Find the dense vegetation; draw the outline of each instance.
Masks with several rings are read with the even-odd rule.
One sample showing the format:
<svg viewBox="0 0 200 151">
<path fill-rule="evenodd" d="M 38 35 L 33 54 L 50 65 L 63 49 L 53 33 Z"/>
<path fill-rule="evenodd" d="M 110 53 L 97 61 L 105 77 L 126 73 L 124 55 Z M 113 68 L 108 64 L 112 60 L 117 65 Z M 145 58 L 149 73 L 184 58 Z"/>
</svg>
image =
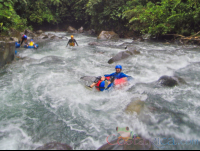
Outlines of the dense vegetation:
<svg viewBox="0 0 200 151">
<path fill-rule="evenodd" d="M 30 28 L 37 24 L 42 25 L 47 23 L 52 25 L 64 23 L 79 26 L 84 26 L 89 28 L 93 28 L 97 30 L 113 30 L 119 33 L 120 32 L 127 29 L 141 33 L 148 33 L 154 36 L 157 36 L 167 34 L 182 34 L 188 36 L 197 32 L 200 30 L 200 0 L 0 0 L 0 32 L 6 32 L 12 28 L 19 30 L 23 30 L 25 28 Z"/>
</svg>

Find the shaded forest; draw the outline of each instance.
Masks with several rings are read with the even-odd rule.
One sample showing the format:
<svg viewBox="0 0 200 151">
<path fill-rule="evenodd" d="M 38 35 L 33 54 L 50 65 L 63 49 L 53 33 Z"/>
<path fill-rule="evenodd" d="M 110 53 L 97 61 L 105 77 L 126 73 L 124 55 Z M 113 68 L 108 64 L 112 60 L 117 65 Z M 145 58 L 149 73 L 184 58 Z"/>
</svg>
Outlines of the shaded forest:
<svg viewBox="0 0 200 151">
<path fill-rule="evenodd" d="M 92 28 L 98 31 L 103 30 L 113 30 L 118 33 L 129 30 L 142 34 L 150 34 L 157 37 L 168 34 L 179 34 L 185 36 L 193 35 L 199 31 L 200 31 L 200 0 L 0 0 L 0 30 L 1 34 L 6 34 L 10 29 L 23 30 L 27 28 L 32 29 L 37 27 L 46 25 L 51 26 L 58 26 L 62 24 L 71 25 L 77 28 L 82 26 L 85 28 Z"/>
</svg>

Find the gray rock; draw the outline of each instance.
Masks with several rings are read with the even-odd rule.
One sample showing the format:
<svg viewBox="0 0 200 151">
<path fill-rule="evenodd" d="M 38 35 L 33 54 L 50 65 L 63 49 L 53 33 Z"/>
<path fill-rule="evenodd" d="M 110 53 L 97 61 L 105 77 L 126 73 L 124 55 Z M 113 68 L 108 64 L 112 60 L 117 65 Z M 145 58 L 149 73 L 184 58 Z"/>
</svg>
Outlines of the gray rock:
<svg viewBox="0 0 200 151">
<path fill-rule="evenodd" d="M 78 33 L 83 33 L 84 32 L 84 28 L 82 27 L 81 26 L 78 30 Z"/>
<path fill-rule="evenodd" d="M 10 40 L 13 41 L 18 42 L 18 38 L 14 37 L 10 37 Z"/>
<path fill-rule="evenodd" d="M 163 75 L 165 76 L 160 77 L 158 81 L 159 84 L 163 86 L 173 87 L 178 85 L 181 84 L 187 84 L 184 79 L 181 78 L 176 76 L 169 76 Z"/>
<path fill-rule="evenodd" d="M 71 26 L 69 26 L 67 30 L 68 33 L 77 33 L 77 30 Z"/>
<path fill-rule="evenodd" d="M 42 30 L 38 30 L 37 32 L 36 30 L 36 34 L 42 34 L 44 32 Z"/>
<path fill-rule="evenodd" d="M 128 58 L 128 57 L 133 55 L 140 54 L 139 50 L 138 52 L 136 48 L 131 48 L 125 51 L 120 52 L 109 60 L 108 63 L 111 64 L 117 61 L 121 61 L 120 60 Z"/>
</svg>

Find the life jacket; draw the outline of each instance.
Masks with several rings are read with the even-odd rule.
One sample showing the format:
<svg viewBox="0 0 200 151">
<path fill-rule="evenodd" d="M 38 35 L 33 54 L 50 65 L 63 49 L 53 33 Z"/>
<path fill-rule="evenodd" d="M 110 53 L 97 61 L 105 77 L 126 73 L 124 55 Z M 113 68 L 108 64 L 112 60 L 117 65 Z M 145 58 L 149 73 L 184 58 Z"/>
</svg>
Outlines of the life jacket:
<svg viewBox="0 0 200 151">
<path fill-rule="evenodd" d="M 101 91 L 105 90 L 104 84 L 105 86 L 105 81 L 99 80 L 95 87 L 97 87 L 95 88 L 99 91 Z M 109 78 L 111 77 L 106 77 L 107 80 L 111 79 Z"/>
<path fill-rule="evenodd" d="M 34 44 L 35 43 L 31 42 L 30 41 L 29 46 L 33 46 Z"/>
<path fill-rule="evenodd" d="M 76 43 L 72 42 L 68 44 L 71 46 L 75 46 L 75 44 Z"/>
</svg>

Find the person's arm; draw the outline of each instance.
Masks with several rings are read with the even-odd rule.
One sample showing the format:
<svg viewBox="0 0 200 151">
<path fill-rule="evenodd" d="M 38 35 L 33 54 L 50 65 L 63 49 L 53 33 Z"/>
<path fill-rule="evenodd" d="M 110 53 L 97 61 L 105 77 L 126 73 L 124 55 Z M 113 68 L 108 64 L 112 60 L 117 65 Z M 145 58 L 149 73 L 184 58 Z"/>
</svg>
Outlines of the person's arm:
<svg viewBox="0 0 200 151">
<path fill-rule="evenodd" d="M 67 47 L 70 41 L 71 40 L 69 40 L 66 47 Z"/>
<path fill-rule="evenodd" d="M 106 77 L 114 76 L 115 74 L 116 73 L 112 73 L 112 74 L 103 75 Z"/>
<path fill-rule="evenodd" d="M 74 40 L 78 47 L 78 44 L 75 39 Z"/>
<path fill-rule="evenodd" d="M 120 78 L 129 77 L 129 76 L 123 73 L 121 73 L 120 76 Z"/>
</svg>

